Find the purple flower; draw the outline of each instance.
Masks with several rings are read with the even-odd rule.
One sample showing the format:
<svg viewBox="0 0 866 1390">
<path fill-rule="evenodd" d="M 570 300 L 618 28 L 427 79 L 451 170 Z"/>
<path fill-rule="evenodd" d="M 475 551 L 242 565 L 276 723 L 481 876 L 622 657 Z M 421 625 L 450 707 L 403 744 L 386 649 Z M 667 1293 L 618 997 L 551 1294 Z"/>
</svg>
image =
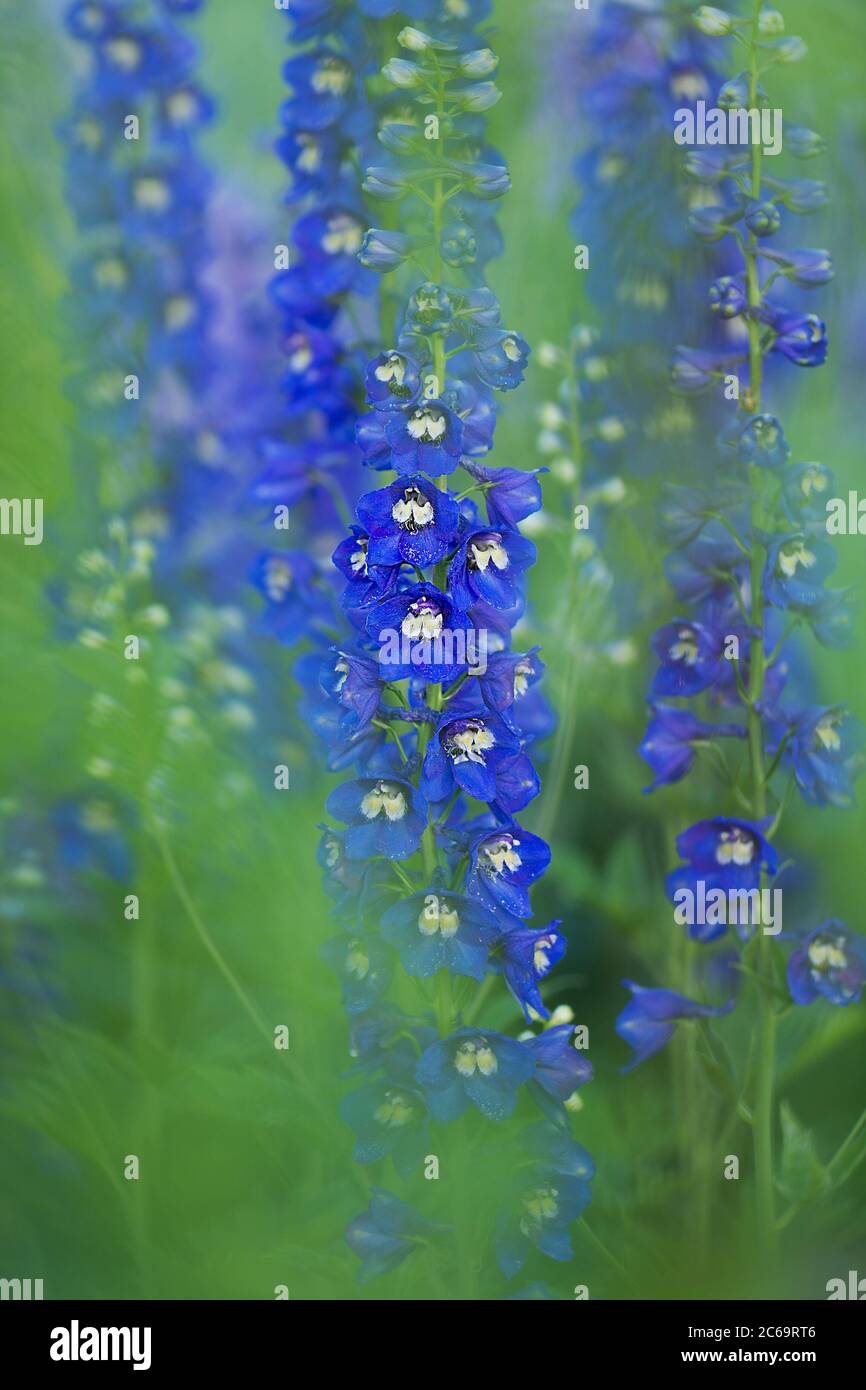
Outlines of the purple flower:
<svg viewBox="0 0 866 1390">
<path fill-rule="evenodd" d="M 334 789 L 328 798 L 326 808 L 331 815 L 348 826 L 345 837 L 345 853 L 349 860 L 368 859 L 378 855 L 399 860 L 408 859 L 418 848 L 426 823 L 426 802 L 422 793 L 408 782 L 395 778 L 376 778 L 346 782 Z"/>
</svg>

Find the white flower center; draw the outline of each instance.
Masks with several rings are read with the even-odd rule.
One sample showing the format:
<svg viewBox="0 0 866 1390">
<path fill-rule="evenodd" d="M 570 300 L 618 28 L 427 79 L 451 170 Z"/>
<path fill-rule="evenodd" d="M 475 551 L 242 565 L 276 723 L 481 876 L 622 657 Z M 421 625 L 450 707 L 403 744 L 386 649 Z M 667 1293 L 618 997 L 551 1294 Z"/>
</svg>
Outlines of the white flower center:
<svg viewBox="0 0 866 1390">
<path fill-rule="evenodd" d="M 732 863 L 739 867 L 753 863 L 755 852 L 755 845 L 751 836 L 736 828 L 730 831 L 722 831 L 716 850 L 716 861 L 720 864 L 728 864 Z"/>
<path fill-rule="evenodd" d="M 805 547 L 805 542 L 797 541 L 782 547 L 779 552 L 778 561 L 778 569 L 785 577 L 790 578 L 794 577 L 800 565 L 806 570 L 813 567 L 816 562 L 816 555 Z"/>
<path fill-rule="evenodd" d="M 290 565 L 284 560 L 272 557 L 267 561 L 263 577 L 266 595 L 270 602 L 280 602 L 286 597 L 292 586 L 292 573 Z"/>
<path fill-rule="evenodd" d="M 443 629 L 443 616 L 439 610 L 422 604 L 413 603 L 403 620 L 401 624 L 401 632 L 410 639 L 421 638 L 425 640 L 435 640 L 440 637 Z"/>
<path fill-rule="evenodd" d="M 134 188 L 134 197 L 136 205 L 143 210 L 157 212 L 163 212 L 170 206 L 171 200 L 170 189 L 164 180 L 154 176 L 137 179 Z"/>
<path fill-rule="evenodd" d="M 376 379 L 384 383 L 393 384 L 398 387 L 402 387 L 405 379 L 405 360 L 400 354 L 392 353 L 386 357 L 385 362 L 378 365 L 375 370 L 374 375 Z"/>
<path fill-rule="evenodd" d="M 408 1098 L 400 1092 L 391 1091 L 386 1093 L 384 1100 L 374 1111 L 374 1118 L 378 1123 L 387 1128 L 399 1128 L 404 1126 L 412 1120 L 414 1113 L 414 1108 Z"/>
<path fill-rule="evenodd" d="M 485 843 L 482 847 L 482 853 L 495 873 L 501 874 L 507 869 L 510 873 L 515 871 L 522 865 L 522 860 L 517 851 L 519 841 L 510 836 L 504 836 L 498 839 Z"/>
<path fill-rule="evenodd" d="M 478 538 L 470 543 L 470 559 L 473 567 L 484 573 L 491 563 L 499 572 L 508 569 L 509 561 L 507 553 L 503 546 L 499 535 L 492 534 L 488 536 Z"/>
<path fill-rule="evenodd" d="M 429 500 L 416 488 L 410 487 L 405 490 L 402 498 L 397 500 L 392 508 L 392 517 L 400 527 L 414 533 L 434 522 L 434 509 Z"/>
<path fill-rule="evenodd" d="M 327 94 L 341 96 L 348 90 L 351 79 L 351 69 L 348 64 L 336 59 L 330 58 L 325 60 L 317 66 L 312 76 L 311 85 L 314 91 L 321 94 Z"/>
<path fill-rule="evenodd" d="M 459 913 L 443 899 L 433 893 L 426 896 L 423 908 L 418 918 L 418 927 L 422 935 L 430 937 L 439 933 L 446 939 L 450 939 L 457 933 L 460 924 Z"/>
<path fill-rule="evenodd" d="M 682 628 L 679 633 L 676 641 L 669 647 L 669 655 L 673 661 L 683 662 L 691 667 L 695 664 L 698 654 L 698 647 L 693 630 L 688 628 Z"/>
<path fill-rule="evenodd" d="M 409 418 L 407 425 L 410 434 L 414 439 L 427 443 L 438 443 L 445 434 L 447 426 L 447 419 L 442 412 L 422 406 L 414 410 Z"/>
<path fill-rule="evenodd" d="M 359 251 L 362 241 L 362 233 L 358 222 L 353 218 L 347 215 L 340 215 L 329 220 L 327 230 L 322 240 L 323 249 L 330 255 L 344 254 L 354 255 Z"/>
<path fill-rule="evenodd" d="M 134 71 L 139 65 L 142 55 L 140 45 L 130 38 L 115 38 L 107 41 L 104 45 L 105 54 L 111 63 L 126 72 Z"/>
<path fill-rule="evenodd" d="M 498 1069 L 498 1063 L 494 1052 L 485 1039 L 480 1038 L 473 1040 L 467 1040 L 460 1043 L 454 1057 L 454 1065 L 459 1074 L 465 1077 L 471 1076 L 477 1071 L 484 1076 L 492 1076 Z"/>
<path fill-rule="evenodd" d="M 483 765 L 485 764 L 484 753 L 494 747 L 496 742 L 494 734 L 479 720 L 473 720 L 460 727 L 452 727 L 446 737 L 446 752 L 454 763 L 474 762 Z"/>
<path fill-rule="evenodd" d="M 360 810 L 366 819 L 373 820 L 384 811 L 387 821 L 394 822 L 401 820 L 406 814 L 407 808 L 405 795 L 400 787 L 384 781 L 378 781 L 372 789 L 363 797 Z"/>
</svg>

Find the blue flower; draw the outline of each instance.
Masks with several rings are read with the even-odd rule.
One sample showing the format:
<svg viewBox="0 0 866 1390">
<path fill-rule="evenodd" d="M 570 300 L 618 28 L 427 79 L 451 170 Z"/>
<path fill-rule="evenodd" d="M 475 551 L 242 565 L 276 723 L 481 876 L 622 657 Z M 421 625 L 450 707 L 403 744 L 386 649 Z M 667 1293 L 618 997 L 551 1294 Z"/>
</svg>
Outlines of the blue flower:
<svg viewBox="0 0 866 1390">
<path fill-rule="evenodd" d="M 368 658 L 337 649 L 332 649 L 333 654 L 323 663 L 319 677 L 321 686 L 331 698 L 336 699 L 344 711 L 341 727 L 342 733 L 355 733 L 367 726 L 377 712 L 381 695 L 381 685 L 377 664 Z"/>
<path fill-rule="evenodd" d="M 615 1026 L 617 1034 L 633 1048 L 635 1055 L 622 1071 L 629 1071 L 662 1049 L 674 1035 L 676 1022 L 689 1019 L 719 1017 L 729 1013 L 733 1007 L 733 999 L 718 1007 L 700 1004 L 668 989 L 644 987 L 625 979 L 624 986 L 632 991 L 632 998 L 617 1018 Z"/>
<path fill-rule="evenodd" d="M 530 1052 L 522 1043 L 499 1033 L 471 1028 L 460 1028 L 447 1038 L 434 1042 L 422 1055 L 416 1070 L 416 1080 L 423 1089 L 433 1118 L 440 1122 L 450 1122 L 457 1119 L 471 1103 L 487 1118 L 501 1121 L 511 1115 L 515 1107 L 519 1088 L 533 1075 L 533 1062 Z"/>
<path fill-rule="evenodd" d="M 477 375 L 486 385 L 499 390 L 514 390 L 523 380 L 530 353 L 530 347 L 518 333 L 500 330 L 494 330 L 482 334 L 473 342 L 473 359 Z"/>
<path fill-rule="evenodd" d="M 649 792 L 681 780 L 690 770 L 695 759 L 697 747 L 721 736 L 745 737 L 746 729 L 739 725 L 716 725 L 700 721 L 688 710 L 666 705 L 653 703 L 652 715 L 639 751 L 654 772 L 654 782 L 644 790 Z"/>
<path fill-rule="evenodd" d="M 521 583 L 525 570 L 534 563 L 536 555 L 535 545 L 517 531 L 477 529 L 465 536 L 450 565 L 447 578 L 449 590 L 455 602 L 467 611 L 479 600 L 496 609 L 504 610 L 514 608 L 522 599 Z"/>
<path fill-rule="evenodd" d="M 544 665 L 537 656 L 538 648 L 532 648 L 525 652 L 495 652 L 488 659 L 486 671 L 478 676 L 479 690 L 486 705 L 495 712 L 501 713 L 516 703 L 523 701 L 532 688 L 542 677 Z M 520 710 L 516 710 L 516 714 L 522 725 Z"/>
<path fill-rule="evenodd" d="M 821 996 L 836 1006 L 845 1006 L 859 1001 L 866 973 L 866 943 L 863 938 L 852 933 L 840 921 L 830 920 L 813 929 L 788 960 L 787 974 L 791 997 L 796 1005 L 809 1005 Z"/>
<path fill-rule="evenodd" d="M 550 1015 L 541 998 L 539 983 L 564 955 L 567 948 L 566 937 L 558 930 L 560 923 L 557 919 L 542 929 L 518 927 L 506 931 L 502 936 L 498 954 L 507 983 L 529 1022 L 533 1016 L 548 1019 Z"/>
<path fill-rule="evenodd" d="M 505 1278 L 514 1277 L 522 1268 L 533 1246 L 549 1258 L 563 1262 L 573 1259 L 573 1252 L 567 1228 L 579 1218 L 591 1201 L 591 1188 L 587 1180 L 544 1171 L 541 1167 L 525 1179 L 510 1211 L 498 1220 L 496 1236 L 496 1253 L 499 1266 Z"/>
<path fill-rule="evenodd" d="M 769 601 L 779 608 L 790 609 L 807 614 L 819 607 L 825 597 L 824 582 L 836 567 L 836 556 L 832 545 L 825 540 L 816 539 L 803 530 L 774 537 L 768 549 L 764 580 L 765 593 Z"/>
<path fill-rule="evenodd" d="M 337 975 L 340 981 L 343 1003 L 349 1014 L 363 1013 L 377 1002 L 389 985 L 392 972 L 392 960 L 385 947 L 375 938 L 345 933 L 325 941 L 320 953 L 323 960 Z"/>
<path fill-rule="evenodd" d="M 811 707 L 802 713 L 790 729 L 784 755 L 786 763 L 792 765 L 798 786 L 805 800 L 813 804 L 849 807 L 854 801 L 853 779 L 863 768 L 859 755 L 863 742 L 863 727 L 843 706 L 830 707 Z"/>
<path fill-rule="evenodd" d="M 805 314 L 782 312 L 773 315 L 769 320 L 775 336 L 772 347 L 798 366 L 811 367 L 822 365 L 826 360 L 828 349 L 826 324 L 814 313 Z"/>
<path fill-rule="evenodd" d="M 736 446 L 739 459 L 746 464 L 753 463 L 764 468 L 778 468 L 784 466 L 790 455 L 790 449 L 779 421 L 773 416 L 765 413 L 752 416 L 740 431 Z"/>
<path fill-rule="evenodd" d="M 832 496 L 835 484 L 832 471 L 821 463 L 805 463 L 787 470 L 782 488 L 781 499 L 784 512 L 794 528 L 820 523 L 822 529 L 826 526 L 827 502 Z"/>
<path fill-rule="evenodd" d="M 293 644 L 308 628 L 311 620 L 320 610 L 312 584 L 315 573 L 315 564 L 305 552 L 266 551 L 257 558 L 251 574 L 251 581 L 266 599 L 265 622 L 268 629 L 282 643 Z"/>
<path fill-rule="evenodd" d="M 778 208 L 773 202 L 762 200 L 750 200 L 746 205 L 744 215 L 745 223 L 749 230 L 759 237 L 767 237 L 774 234 L 779 228 L 781 224 L 781 218 Z"/>
<path fill-rule="evenodd" d="M 422 384 L 420 370 L 413 358 L 394 349 L 383 353 L 369 362 L 366 374 L 366 396 L 368 404 L 379 410 L 390 411 L 400 410 L 415 403 L 421 391 Z"/>
<path fill-rule="evenodd" d="M 661 663 L 652 680 L 651 692 L 652 696 L 693 696 L 715 684 L 720 678 L 724 666 L 723 635 L 705 624 L 681 618 L 665 625 L 652 636 L 652 648 Z"/>
<path fill-rule="evenodd" d="M 592 1078 L 592 1064 L 573 1044 L 575 1029 L 572 1024 L 560 1024 L 546 1029 L 524 1044 L 532 1056 L 534 1068 L 532 1087 L 538 1101 L 553 1120 L 559 1121 L 563 1104 L 570 1099 L 579 1088 Z M 551 1097 L 555 1106 L 549 1106 Z"/>
<path fill-rule="evenodd" d="M 500 934 L 495 914 L 473 899 L 435 886 L 400 900 L 387 910 L 381 920 L 380 927 L 382 938 L 399 951 L 403 968 L 413 977 L 428 978 L 442 968 L 454 974 L 482 981 L 486 973 L 489 949 Z"/>
<path fill-rule="evenodd" d="M 348 826 L 345 838 L 345 854 L 351 860 L 363 860 L 378 855 L 398 860 L 409 858 L 418 848 L 426 823 L 426 801 L 422 793 L 408 782 L 395 778 L 366 778 L 341 784 L 330 793 L 326 805 L 329 814 Z"/>
<path fill-rule="evenodd" d="M 457 467 L 462 449 L 463 435 L 463 422 L 442 400 L 426 399 L 390 417 L 385 426 L 385 436 L 392 452 L 391 465 L 400 474 L 409 474 L 421 471 L 437 476 L 450 474 Z"/>
<path fill-rule="evenodd" d="M 514 821 L 507 821 L 501 827 L 483 831 L 473 839 L 469 851 L 469 864 L 466 876 L 466 891 L 495 910 L 501 908 L 514 917 L 524 919 L 532 916 L 528 891 L 529 886 L 544 873 L 550 862 L 550 848 L 541 838 L 525 830 Z"/>
<path fill-rule="evenodd" d="M 366 494 L 358 501 L 357 514 L 368 535 L 367 558 L 371 566 L 397 565 L 404 561 L 422 570 L 442 559 L 456 544 L 459 521 L 459 506 L 452 497 L 421 476 L 408 476 L 399 479 L 384 489 Z M 459 607 L 461 600 L 455 595 Z M 468 609 L 468 602 L 461 606 Z"/>
<path fill-rule="evenodd" d="M 352 1250 L 362 1261 L 359 1276 L 360 1282 L 368 1282 L 398 1267 L 406 1257 L 428 1241 L 430 1237 L 442 1229 L 422 1217 L 412 1207 L 384 1189 L 374 1188 L 368 1209 L 352 1220 L 346 1231 L 345 1239 Z"/>
<path fill-rule="evenodd" d="M 444 802 L 457 787 L 472 798 L 489 803 L 495 802 L 508 814 L 521 809 L 538 794 L 539 782 L 531 763 L 522 751 L 520 735 L 502 717 L 490 713 L 456 715 L 449 711 L 441 716 L 438 726 L 428 745 L 422 767 L 421 786 L 429 802 Z"/>
<path fill-rule="evenodd" d="M 467 666 L 466 636 L 472 630 L 469 621 L 435 585 L 421 582 L 377 603 L 367 618 L 367 633 L 378 646 L 379 662 L 383 679 L 391 681 L 421 675 L 432 682 L 452 682 Z"/>
<path fill-rule="evenodd" d="M 428 1143 L 427 1110 L 422 1095 L 416 1089 L 387 1080 L 373 1082 L 345 1096 L 340 1105 L 341 1118 L 358 1134 L 352 1157 L 359 1163 L 372 1163 L 390 1155 L 398 1173 L 407 1177 L 420 1167 Z"/>
<path fill-rule="evenodd" d="M 539 510 L 541 503 L 541 488 L 537 480 L 540 469 L 526 471 L 509 468 L 492 468 L 464 459 L 463 466 L 471 476 L 484 485 L 485 498 L 490 524 L 515 531 L 519 522 Z"/>
<path fill-rule="evenodd" d="M 685 892 L 698 894 L 698 883 L 703 884 L 705 894 L 717 889 L 729 894 L 730 890 L 749 890 L 761 888 L 762 874 L 772 877 L 777 871 L 778 863 L 776 852 L 763 835 L 763 826 L 752 822 L 724 817 L 715 817 L 697 823 L 678 836 L 676 844 L 678 855 L 687 862 L 671 872 L 666 879 L 667 892 L 672 901 Z M 692 923 L 689 934 L 696 940 L 711 941 L 725 934 L 725 923 Z"/>
</svg>

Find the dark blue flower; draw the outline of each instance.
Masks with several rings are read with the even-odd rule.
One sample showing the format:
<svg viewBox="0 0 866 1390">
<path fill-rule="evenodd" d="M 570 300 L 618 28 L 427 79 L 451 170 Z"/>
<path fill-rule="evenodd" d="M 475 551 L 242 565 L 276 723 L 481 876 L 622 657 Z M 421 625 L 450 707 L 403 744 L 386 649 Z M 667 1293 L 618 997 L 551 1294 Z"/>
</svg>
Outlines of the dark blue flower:
<svg viewBox="0 0 866 1390">
<path fill-rule="evenodd" d="M 500 933 L 495 915 L 475 900 L 436 886 L 400 900 L 388 909 L 380 921 L 382 939 L 399 950 L 402 965 L 411 976 L 427 978 L 443 968 L 454 974 L 482 981 L 486 972 L 489 949 Z"/>
<path fill-rule="evenodd" d="M 457 787 L 476 800 L 490 803 L 495 802 L 508 814 L 521 809 L 538 794 L 538 779 L 530 761 L 522 751 L 521 740 L 518 732 L 500 716 L 488 713 L 461 715 L 448 711 L 440 717 L 439 724 L 428 745 L 422 766 L 421 787 L 430 802 L 444 802 Z"/>
<path fill-rule="evenodd" d="M 674 1035 L 676 1021 L 723 1016 L 733 1009 L 734 1000 L 717 1007 L 700 1004 L 668 989 L 644 987 L 625 979 L 624 986 L 632 991 L 632 998 L 617 1018 L 615 1028 L 619 1036 L 633 1048 L 635 1055 L 622 1070 L 629 1071 L 662 1049 Z"/>
<path fill-rule="evenodd" d="M 748 301 L 743 275 L 731 276 L 727 275 L 716 279 L 712 284 L 709 292 L 710 306 L 713 312 L 725 321 L 731 319 L 741 314 Z"/>
<path fill-rule="evenodd" d="M 514 390 L 523 380 L 530 353 L 530 347 L 519 334 L 498 329 L 481 334 L 473 343 L 473 359 L 477 375 L 486 385 L 499 390 Z"/>
<path fill-rule="evenodd" d="M 427 1147 L 428 1135 L 426 1106 L 420 1092 L 409 1086 L 400 1086 L 389 1080 L 373 1082 L 345 1096 L 340 1105 L 341 1118 L 358 1134 L 352 1157 L 359 1163 L 372 1163 L 390 1155 L 399 1174 L 409 1176 L 419 1168 Z"/>
<path fill-rule="evenodd" d="M 505 1278 L 511 1278 L 521 1270 L 533 1246 L 549 1258 L 563 1262 L 574 1258 L 567 1227 L 577 1220 L 590 1203 L 592 1194 L 589 1182 L 584 1179 L 564 1175 L 538 1168 L 525 1178 L 510 1210 L 498 1220 L 496 1235 L 496 1259 Z"/>
<path fill-rule="evenodd" d="M 692 696 L 708 688 L 719 680 L 724 667 L 723 634 L 702 623 L 681 619 L 665 625 L 652 636 L 652 647 L 661 662 L 651 684 L 651 695 L 656 696 Z"/>
<path fill-rule="evenodd" d="M 343 733 L 354 733 L 367 726 L 375 715 L 378 708 L 381 695 L 381 684 L 377 664 L 370 659 L 335 648 L 322 665 L 320 673 L 320 683 L 325 692 L 339 703 L 344 712 L 340 727 Z"/>
<path fill-rule="evenodd" d="M 523 653 L 506 651 L 493 653 L 488 659 L 486 671 L 478 676 L 479 689 L 485 704 L 492 710 L 500 713 L 524 699 L 543 675 L 544 665 L 537 656 L 538 648 L 532 648 Z M 523 727 L 519 708 L 514 712 Z"/>
<path fill-rule="evenodd" d="M 648 792 L 681 780 L 691 769 L 699 746 L 721 736 L 745 737 L 746 729 L 739 725 L 715 725 L 698 720 L 689 710 L 661 704 L 652 704 L 652 715 L 639 751 L 654 772 L 654 782 L 644 790 Z"/>
<path fill-rule="evenodd" d="M 383 679 L 392 681 L 421 675 L 431 682 L 451 682 L 466 669 L 470 655 L 468 637 L 472 629 L 468 618 L 457 610 L 448 597 L 431 584 L 414 584 L 376 605 L 367 618 L 367 632 L 378 648 L 380 666 Z"/>
<path fill-rule="evenodd" d="M 590 1080 L 593 1073 L 592 1064 L 574 1044 L 575 1027 L 569 1023 L 546 1028 L 533 1038 L 527 1039 L 524 1044 L 531 1053 L 535 1066 L 531 1087 L 536 1100 L 549 1119 L 560 1126 L 563 1122 L 564 1113 L 563 1107 L 581 1086 Z"/>
<path fill-rule="evenodd" d="M 325 941 L 320 953 L 323 960 L 336 974 L 340 982 L 344 1006 L 349 1014 L 363 1013 L 376 1003 L 387 988 L 392 974 L 392 960 L 385 947 L 376 938 L 344 933 Z"/>
<path fill-rule="evenodd" d="M 441 1229 L 420 1216 L 412 1207 L 384 1189 L 374 1188 L 368 1209 L 352 1220 L 347 1228 L 345 1238 L 349 1246 L 362 1262 L 359 1274 L 360 1282 L 368 1282 L 398 1267 L 407 1256 L 424 1244 Z"/>
<path fill-rule="evenodd" d="M 366 396 L 368 404 L 379 410 L 396 411 L 415 403 L 420 393 L 422 384 L 420 370 L 413 358 L 394 349 L 382 353 L 370 361 L 366 374 Z"/>
<path fill-rule="evenodd" d="M 738 457 L 745 464 L 753 463 L 764 468 L 780 468 L 786 463 L 790 455 L 790 449 L 779 421 L 774 416 L 767 414 L 758 414 L 750 418 L 740 431 L 736 446 Z"/>
<path fill-rule="evenodd" d="M 824 582 L 836 567 L 836 553 L 828 541 L 814 538 L 806 530 L 774 537 L 768 549 L 764 580 L 765 593 L 769 601 L 779 608 L 790 609 L 807 614 L 819 607 L 825 597 Z"/>
<path fill-rule="evenodd" d="M 533 1016 L 548 1019 L 550 1015 L 541 998 L 539 983 L 565 954 L 567 943 L 565 936 L 558 930 L 560 923 L 557 919 L 542 929 L 519 927 L 513 928 L 503 933 L 498 954 L 507 983 L 529 1022 Z"/>
<path fill-rule="evenodd" d="M 461 1028 L 447 1038 L 435 1042 L 427 1049 L 419 1061 L 416 1072 L 417 1083 L 423 1088 L 432 1117 L 441 1123 L 456 1120 L 471 1103 L 487 1118 L 497 1120 L 508 1119 L 515 1107 L 519 1088 L 533 1075 L 533 1060 L 527 1048 L 516 1040 L 495 1032 L 470 1028 Z"/>
<path fill-rule="evenodd" d="M 687 862 L 671 872 L 666 879 L 667 895 L 675 902 L 686 893 L 696 898 L 700 883 L 706 896 L 717 890 L 727 894 L 734 890 L 753 890 L 761 887 L 763 874 L 772 877 L 777 871 L 778 863 L 776 851 L 763 835 L 763 826 L 752 822 L 724 817 L 715 817 L 697 823 L 678 836 L 676 844 L 678 855 Z M 695 939 L 706 942 L 725 935 L 726 922 L 695 922 L 689 925 L 689 934 Z"/>
<path fill-rule="evenodd" d="M 466 877 L 466 891 L 495 910 L 500 907 L 514 917 L 524 919 L 532 915 L 528 891 L 529 886 L 546 871 L 551 858 L 549 846 L 539 837 L 525 830 L 515 822 L 510 821 L 493 830 L 485 830 L 474 838 L 469 848 L 469 864 Z"/>
<path fill-rule="evenodd" d="M 440 400 L 424 398 L 414 405 L 389 417 L 385 426 L 385 437 L 392 452 L 391 465 L 400 474 L 423 472 L 436 476 L 450 474 L 458 466 L 463 440 L 463 422 Z"/>
<path fill-rule="evenodd" d="M 789 958 L 787 970 L 788 982 L 794 1004 L 809 1005 L 821 996 L 838 1007 L 858 1002 L 866 976 L 866 943 L 863 938 L 852 933 L 840 921 L 830 920 L 813 929 Z"/>
<path fill-rule="evenodd" d="M 542 469 L 524 471 L 511 468 L 492 468 L 464 459 L 464 469 L 484 486 L 485 500 L 491 525 L 513 530 L 517 528 L 519 522 L 540 509 L 541 505 L 541 488 L 537 478 Z"/>
<path fill-rule="evenodd" d="M 420 476 L 407 476 L 378 491 L 366 494 L 358 502 L 357 514 L 368 535 L 367 557 L 369 565 L 380 566 L 396 565 L 404 561 L 422 570 L 442 559 L 456 543 L 459 520 L 459 506 L 449 494 L 441 491 L 430 481 Z M 466 611 L 470 603 L 461 604 L 458 596 L 456 602 Z"/>
<path fill-rule="evenodd" d="M 482 601 L 499 610 L 515 608 L 522 600 L 521 583 L 525 570 L 534 563 L 536 555 L 535 545 L 517 531 L 480 529 L 469 532 L 455 554 L 448 571 L 448 589 L 457 605 L 468 611 L 476 601 Z"/>
<path fill-rule="evenodd" d="M 786 762 L 792 766 L 798 786 L 806 801 L 814 804 L 847 807 L 854 803 L 853 779 L 863 769 L 860 754 L 864 733 L 862 725 L 842 706 L 830 707 L 811 707 L 803 712 L 790 729 L 784 755 Z"/>
<path fill-rule="evenodd" d="M 409 783 L 398 778 L 358 779 L 345 783 L 332 790 L 325 805 L 330 814 L 348 826 L 345 838 L 345 853 L 350 860 L 363 860 L 378 855 L 399 860 L 408 858 L 418 849 L 426 823 L 426 804 L 423 794 Z"/>
<path fill-rule="evenodd" d="M 775 335 L 772 347 L 798 366 L 811 367 L 821 365 L 826 361 L 828 346 L 826 324 L 814 313 L 782 313 L 774 314 L 770 321 Z"/>
</svg>

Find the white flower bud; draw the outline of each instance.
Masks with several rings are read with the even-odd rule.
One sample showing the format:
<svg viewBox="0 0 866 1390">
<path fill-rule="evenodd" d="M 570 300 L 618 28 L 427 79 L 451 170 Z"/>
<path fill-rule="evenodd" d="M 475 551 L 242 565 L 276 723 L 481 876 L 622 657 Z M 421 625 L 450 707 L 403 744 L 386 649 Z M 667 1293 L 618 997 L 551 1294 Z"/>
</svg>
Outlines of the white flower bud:
<svg viewBox="0 0 866 1390">
<path fill-rule="evenodd" d="M 710 37 L 719 37 L 727 35 L 733 32 L 734 24 L 734 18 L 725 11 L 713 6 L 702 5 L 693 13 L 693 22 L 702 33 Z"/>
</svg>

